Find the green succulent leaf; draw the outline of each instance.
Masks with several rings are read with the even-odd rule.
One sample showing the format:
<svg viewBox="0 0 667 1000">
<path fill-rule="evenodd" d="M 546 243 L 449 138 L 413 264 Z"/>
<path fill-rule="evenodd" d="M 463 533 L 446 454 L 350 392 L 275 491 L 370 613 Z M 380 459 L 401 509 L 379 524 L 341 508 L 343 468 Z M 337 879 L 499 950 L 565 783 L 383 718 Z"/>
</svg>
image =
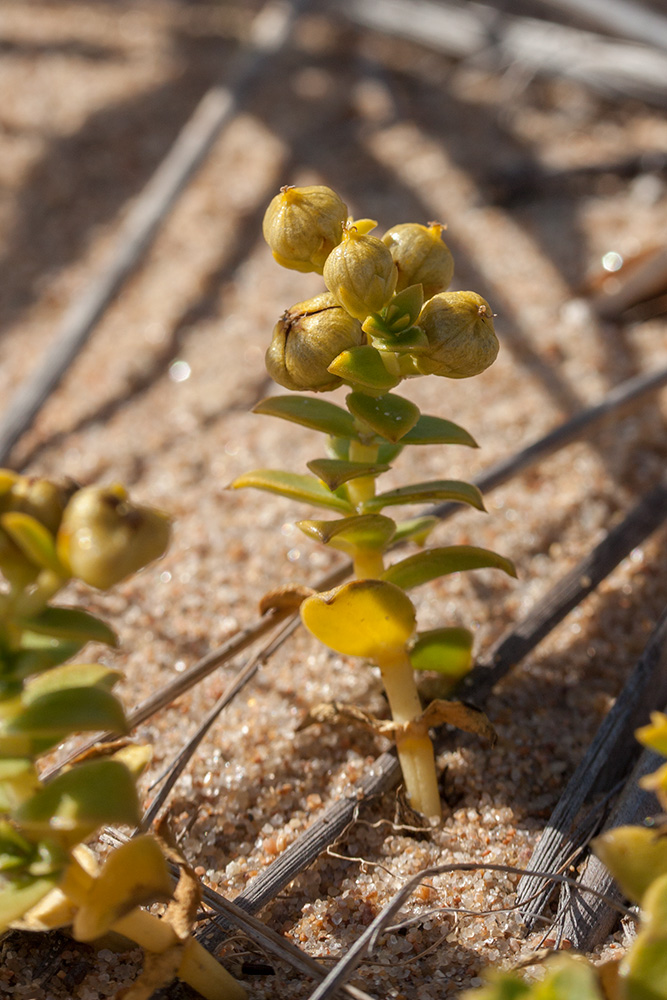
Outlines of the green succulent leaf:
<svg viewBox="0 0 667 1000">
<path fill-rule="evenodd" d="M 389 303 L 382 311 L 379 316 L 371 316 L 363 325 L 364 330 L 370 332 L 376 327 L 397 332 L 407 329 L 415 323 L 421 311 L 424 301 L 423 288 L 421 284 L 415 284 L 404 289 L 393 297 Z"/>
<path fill-rule="evenodd" d="M 0 887 L 0 934 L 8 930 L 12 923 L 18 920 L 50 891 L 55 888 L 59 880 L 58 874 L 48 877 L 33 878 L 25 876 L 4 880 Z"/>
<path fill-rule="evenodd" d="M 342 654 L 380 660 L 386 655 L 402 647 L 414 632 L 416 617 L 412 603 L 402 590 L 392 584 L 373 579 L 356 580 L 330 591 L 314 595 L 303 602 L 300 609 L 302 620 L 307 629 L 328 647 Z"/>
<path fill-rule="evenodd" d="M 472 663 L 472 652 L 473 636 L 469 630 L 459 627 L 445 627 L 419 633 L 411 643 L 409 649 L 410 659 L 414 669 L 434 671 L 448 677 L 454 683 L 470 671 Z"/>
<path fill-rule="evenodd" d="M 125 824 L 135 826 L 140 820 L 139 802 L 133 778 L 127 768 L 120 762 L 113 760 L 94 760 L 74 767 L 51 780 L 33 797 L 15 812 L 14 819 L 25 831 L 76 831 L 83 828 L 93 830 L 104 824 Z"/>
<path fill-rule="evenodd" d="M 88 612 L 76 608 L 58 607 L 47 607 L 37 615 L 19 622 L 22 627 L 36 633 L 57 639 L 77 642 L 82 645 L 90 641 L 96 641 L 115 647 L 118 641 L 116 635 L 108 625 Z"/>
<path fill-rule="evenodd" d="M 372 333 L 372 345 L 380 350 L 384 349 L 399 353 L 412 354 L 422 352 L 429 347 L 428 337 L 420 327 L 412 326 L 404 331 L 383 333 L 379 331 Z"/>
<path fill-rule="evenodd" d="M 54 536 L 37 519 L 25 513 L 17 511 L 11 511 L 1 516 L 0 521 L 4 529 L 14 542 L 28 558 L 38 566 L 51 570 L 60 576 L 68 576 L 57 556 Z"/>
<path fill-rule="evenodd" d="M 423 503 L 446 500 L 467 504 L 480 510 L 485 510 L 482 496 L 478 488 L 471 484 L 460 481 L 450 480 L 439 480 L 430 482 L 418 483 L 377 494 L 363 503 L 363 509 L 364 513 L 380 512 L 385 506 Z"/>
<path fill-rule="evenodd" d="M 51 692 L 75 688 L 86 688 L 95 687 L 110 691 L 122 676 L 121 672 L 101 664 L 85 664 L 73 663 L 57 667 L 30 681 L 24 689 L 23 703 L 27 705 L 46 694 Z"/>
<path fill-rule="evenodd" d="M 642 921 L 639 932 L 629 951 L 621 962 L 619 972 L 624 996 L 636 1000 L 667 1000 L 667 874 L 663 874 L 652 882 L 645 894 L 642 903 Z"/>
<path fill-rule="evenodd" d="M 384 551 L 392 541 L 395 533 L 395 524 L 393 520 L 382 515 L 358 515 L 352 517 L 330 521 L 309 520 L 297 522 L 297 526 L 310 538 L 352 554 L 359 549 L 372 549 Z"/>
<path fill-rule="evenodd" d="M 477 990 L 465 991 L 461 996 L 461 1000 L 604 1000 L 603 993 L 599 985 L 596 969 L 587 961 L 571 956 L 559 956 L 547 963 L 545 976 L 542 980 L 532 983 L 525 982 L 520 976 L 513 972 L 495 972 L 491 974 L 489 983 Z"/>
<path fill-rule="evenodd" d="M 406 590 L 423 584 L 439 577 L 456 572 L 485 568 L 497 568 L 514 577 L 516 573 L 513 563 L 506 558 L 486 549 L 472 546 L 449 546 L 434 548 L 417 553 L 395 564 L 386 570 L 382 578 Z"/>
<path fill-rule="evenodd" d="M 35 850 L 34 845 L 21 834 L 13 825 L 6 821 L 0 821 L 0 873 L 26 867 L 34 855 Z"/>
<path fill-rule="evenodd" d="M 431 515 L 427 515 L 410 519 L 400 522 L 396 526 L 395 542 L 406 541 L 410 540 L 419 545 L 424 545 L 431 532 L 440 522 L 438 517 Z"/>
<path fill-rule="evenodd" d="M 11 664 L 8 668 L 11 672 L 13 678 L 19 681 L 29 676 L 46 670 L 64 662 L 77 654 L 84 644 L 83 642 L 64 641 L 26 631 L 21 638 L 21 649 L 13 653 Z"/>
<path fill-rule="evenodd" d="M 307 463 L 307 467 L 320 479 L 324 482 L 330 490 L 334 491 L 350 480 L 364 476 L 376 476 L 389 470 L 390 466 L 385 464 L 356 462 L 334 459 L 316 459 Z"/>
<path fill-rule="evenodd" d="M 346 403 L 351 413 L 356 417 L 362 420 L 374 431 L 390 442 L 397 443 L 418 421 L 420 414 L 418 407 L 413 403 L 396 394 L 388 393 L 375 397 L 369 396 L 363 393 L 353 392 L 347 396 Z"/>
<path fill-rule="evenodd" d="M 121 733 L 128 731 L 122 706 L 116 697 L 102 688 L 87 686 L 48 691 L 27 701 L 22 710 L 11 717 L 4 719 L 0 725 L 0 736 L 24 736 L 41 738 L 61 737 L 74 732 L 105 730 Z"/>
<path fill-rule="evenodd" d="M 253 408 L 253 412 L 278 417 L 336 437 L 357 439 L 358 434 L 351 416 L 346 410 L 326 400 L 294 394 L 296 395 L 269 397 L 261 401 Z"/>
<path fill-rule="evenodd" d="M 394 387 L 400 382 L 401 378 L 390 374 L 384 364 L 380 353 L 377 349 L 369 345 L 364 345 L 341 352 L 328 367 L 328 371 L 349 383 L 362 386 L 374 392 L 383 393 Z"/>
<path fill-rule="evenodd" d="M 662 831 L 636 826 L 620 826 L 604 833 L 591 842 L 593 850 L 615 878 L 624 894 L 634 902 L 641 902 L 648 888 L 657 877 L 667 875 L 667 835 Z"/>
<path fill-rule="evenodd" d="M 461 995 L 461 1000 L 529 1000 L 531 993 L 530 985 L 513 972 L 496 972 L 490 974 L 491 981 L 478 989 L 466 991 Z"/>
<path fill-rule="evenodd" d="M 477 448 L 478 446 L 474 438 L 464 429 L 458 425 L 448 420 L 434 416 L 422 414 L 413 428 L 407 432 L 401 442 L 406 445 L 457 444 Z"/>
<path fill-rule="evenodd" d="M 391 465 L 396 458 L 402 452 L 402 444 L 398 443 L 382 442 L 378 444 L 378 460 L 379 462 Z"/>
<path fill-rule="evenodd" d="M 646 935 L 640 931 L 629 953 L 621 963 L 621 979 L 624 999 L 632 1000 L 667 1000 L 667 934 L 657 935 Z"/>
<path fill-rule="evenodd" d="M 334 494 L 315 477 L 286 472 L 279 470 L 255 470 L 236 479 L 229 487 L 236 489 L 252 487 L 274 493 L 290 499 L 297 500 L 347 513 L 355 510 L 350 502 Z"/>
<path fill-rule="evenodd" d="M 58 734 L 49 736 L 24 734 L 13 734 L 7 735 L 0 731 L 0 758 L 11 758 L 21 756 L 35 757 L 51 749 L 60 742 L 65 734 Z"/>
<path fill-rule="evenodd" d="M 32 762 L 28 759 L 22 757 L 0 759 L 0 813 L 9 813 L 33 794 L 39 786 L 39 781 L 36 770 Z M 2 826 L 0 822 L 0 842 L 2 839 Z M 0 845 L 0 854 L 2 849 Z"/>
</svg>

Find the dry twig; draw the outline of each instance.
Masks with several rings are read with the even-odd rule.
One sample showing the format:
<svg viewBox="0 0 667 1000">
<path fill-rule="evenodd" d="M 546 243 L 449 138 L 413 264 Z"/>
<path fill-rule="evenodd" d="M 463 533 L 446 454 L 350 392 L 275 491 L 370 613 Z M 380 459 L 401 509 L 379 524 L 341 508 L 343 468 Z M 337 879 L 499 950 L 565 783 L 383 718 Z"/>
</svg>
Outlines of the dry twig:
<svg viewBox="0 0 667 1000">
<path fill-rule="evenodd" d="M 572 828 L 577 814 L 591 797 L 612 787 L 628 771 L 641 751 L 633 735 L 638 726 L 648 721 L 651 710 L 662 708 L 667 701 L 667 608 L 658 622 L 642 655 L 617 700 L 600 727 L 586 755 L 572 776 L 547 825 L 528 865 L 528 870 L 560 870 L 564 861 L 583 846 L 576 841 Z M 529 926 L 542 911 L 552 891 L 547 888 L 524 907 L 524 917 Z M 518 902 L 525 902 L 528 895 L 533 895 L 534 887 L 531 876 L 526 874 L 518 886 Z M 667 487 L 663 495 L 663 516 L 667 516 Z"/>
</svg>

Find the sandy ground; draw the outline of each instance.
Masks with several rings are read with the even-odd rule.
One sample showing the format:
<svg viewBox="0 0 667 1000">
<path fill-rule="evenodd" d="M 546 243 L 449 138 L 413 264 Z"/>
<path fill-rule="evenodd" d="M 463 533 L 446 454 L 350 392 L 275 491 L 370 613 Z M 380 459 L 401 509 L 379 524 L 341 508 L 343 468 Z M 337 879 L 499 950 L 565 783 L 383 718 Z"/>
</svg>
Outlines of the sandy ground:
<svg viewBox="0 0 667 1000">
<path fill-rule="evenodd" d="M 422 409 L 460 422 L 480 441 L 481 449 L 406 449 L 385 488 L 415 480 L 470 477 L 531 441 L 623 380 L 667 361 L 663 318 L 618 327 L 600 324 L 580 297 L 584 278 L 599 274 L 604 253 L 630 255 L 659 245 L 667 226 L 664 179 L 649 174 L 623 181 L 607 174 L 502 208 L 487 196 L 497 171 L 514 165 L 575 166 L 666 147 L 667 127 L 663 114 L 635 101 L 612 104 L 572 83 L 494 77 L 427 51 L 309 15 L 229 125 L 144 260 L 11 457 L 14 468 L 89 482 L 123 481 L 138 499 L 166 508 L 174 517 L 174 542 L 166 558 L 106 596 L 73 587 L 67 598 L 103 614 L 120 633 L 121 649 L 99 656 L 126 672 L 121 695 L 130 707 L 252 620 L 263 592 L 288 581 L 311 584 L 338 560 L 305 540 L 293 525 L 305 508 L 269 495 L 225 489 L 244 470 L 270 466 L 300 470 L 322 451 L 316 434 L 249 413 L 254 402 L 273 391 L 261 362 L 273 324 L 286 307 L 319 291 L 320 279 L 279 269 L 260 238 L 263 208 L 282 183 L 328 183 L 344 197 L 354 215 L 378 218 L 381 231 L 397 221 L 445 221 L 456 264 L 454 287 L 475 289 L 492 303 L 502 348 L 498 362 L 478 379 L 453 382 L 432 378 L 403 386 Z M 257 3 L 10 2 L 0 4 L 0 320 L 0 396 L 6 401 L 52 343 L 62 314 L 105 262 L 123 218 L 207 87 L 230 76 Z M 468 735 L 441 759 L 445 822 L 428 840 L 394 827 L 394 794 L 368 806 L 358 824 L 260 914 L 263 920 L 323 961 L 342 955 L 405 877 L 438 862 L 479 860 L 524 865 L 552 807 L 641 651 L 665 600 L 664 530 L 641 546 L 498 687 L 487 708 L 500 737 L 492 750 Z M 346 793 L 387 743 L 356 728 L 295 730 L 310 705 L 336 698 L 382 713 L 381 683 L 371 670 L 324 651 L 302 632 L 283 647 L 225 712 L 170 798 L 171 819 L 184 851 L 205 881 L 232 898 L 336 798 Z M 518 583 L 489 571 L 443 580 L 417 593 L 420 627 L 462 623 L 474 629 L 478 654 L 524 613 L 661 478 L 666 452 L 664 392 L 558 453 L 487 497 L 488 515 L 464 512 L 434 532 L 435 543 L 470 542 L 509 554 L 520 568 Z M 515 962 L 529 948 L 515 914 L 456 915 L 439 907 L 483 911 L 512 904 L 516 877 L 482 873 L 436 878 L 406 909 L 419 918 L 407 931 L 388 933 L 355 980 L 374 996 L 442 1000 L 477 982 L 485 964 Z M 49 963 L 45 944 L 9 938 L 3 953 L 2 996 L 40 1000 L 111 997 L 136 975 L 138 958 L 71 946 Z M 153 777 L 162 772 L 239 664 L 217 672 L 136 734 L 154 745 Z M 251 998 L 306 998 L 313 984 L 278 965 L 276 976 L 245 978 Z M 230 969 L 264 957 L 238 937 L 222 955 Z M 619 931 L 606 953 L 622 947 Z"/>
</svg>

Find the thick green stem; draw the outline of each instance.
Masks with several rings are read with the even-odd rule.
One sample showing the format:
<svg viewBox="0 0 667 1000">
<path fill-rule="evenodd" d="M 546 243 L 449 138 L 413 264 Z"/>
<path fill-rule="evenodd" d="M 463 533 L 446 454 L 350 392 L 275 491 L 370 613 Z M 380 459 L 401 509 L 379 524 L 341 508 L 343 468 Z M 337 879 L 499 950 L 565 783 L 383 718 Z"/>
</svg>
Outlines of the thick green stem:
<svg viewBox="0 0 667 1000">
<path fill-rule="evenodd" d="M 408 799 L 413 808 L 431 818 L 441 819 L 441 806 L 433 746 L 428 734 L 415 731 L 397 739 L 397 749 Z M 414 677 L 414 671 L 406 650 L 401 647 L 378 662 L 394 722 L 399 723 L 408 723 L 421 717 L 422 708 Z"/>
</svg>

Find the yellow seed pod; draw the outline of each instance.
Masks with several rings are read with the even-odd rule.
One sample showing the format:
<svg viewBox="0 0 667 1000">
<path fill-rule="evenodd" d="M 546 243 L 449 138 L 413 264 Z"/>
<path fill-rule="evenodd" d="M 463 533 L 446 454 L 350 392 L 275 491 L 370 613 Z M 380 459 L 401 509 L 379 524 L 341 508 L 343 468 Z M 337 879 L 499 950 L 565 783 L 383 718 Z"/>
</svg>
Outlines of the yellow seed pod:
<svg viewBox="0 0 667 1000">
<path fill-rule="evenodd" d="M 316 272 L 321 274 L 326 260 L 331 251 L 341 241 L 343 226 L 347 218 L 347 206 L 331 188 L 322 185 L 301 187 L 285 186 L 271 201 L 266 211 L 263 222 L 263 235 L 277 262 L 287 268 L 305 272 Z"/>
<path fill-rule="evenodd" d="M 445 227 L 438 223 L 431 223 L 427 226 L 413 223 L 395 225 L 384 234 L 382 241 L 388 248 L 397 267 L 398 276 L 396 289 L 398 293 L 411 285 L 422 284 L 425 300 L 447 289 L 453 277 L 454 265 L 452 254 L 441 237 Z"/>
<path fill-rule="evenodd" d="M 266 365 L 269 375 L 279 384 L 291 390 L 329 391 L 338 387 L 343 380 L 327 371 L 328 367 L 341 352 L 364 343 L 366 339 L 359 322 L 342 309 L 330 293 L 324 293 L 311 299 L 297 304 L 287 311 L 275 326 L 271 344 L 266 354 Z"/>
<path fill-rule="evenodd" d="M 343 231 L 342 240 L 327 258 L 323 273 L 325 283 L 340 305 L 348 312 L 362 322 L 371 314 L 378 312 L 390 301 L 396 288 L 397 272 L 392 256 L 387 247 L 376 237 L 359 233 L 353 225 Z"/>
<path fill-rule="evenodd" d="M 35 477 L 15 475 L 10 487 L 0 494 L 0 512 L 20 512 L 32 516 L 54 534 L 57 530 L 64 510 L 68 500 L 76 488 L 73 482 L 54 483 L 48 480 Z M 6 470 L 1 471 L 3 482 L 6 478 Z"/>
<path fill-rule="evenodd" d="M 87 487 L 76 492 L 66 507 L 56 541 L 59 558 L 74 576 L 99 589 L 107 589 L 163 554 L 169 541 L 170 527 L 168 516 L 156 509 L 131 503 L 123 487 L 116 485 L 107 488 Z"/>
<path fill-rule="evenodd" d="M 414 362 L 423 374 L 433 374 L 454 378 L 466 378 L 480 373 L 492 364 L 497 355 L 499 347 L 493 324 L 493 314 L 488 302 L 478 294 L 468 291 L 439 293 L 425 303 L 417 322 L 426 334 L 429 342 L 429 350 L 414 356 Z"/>
</svg>

